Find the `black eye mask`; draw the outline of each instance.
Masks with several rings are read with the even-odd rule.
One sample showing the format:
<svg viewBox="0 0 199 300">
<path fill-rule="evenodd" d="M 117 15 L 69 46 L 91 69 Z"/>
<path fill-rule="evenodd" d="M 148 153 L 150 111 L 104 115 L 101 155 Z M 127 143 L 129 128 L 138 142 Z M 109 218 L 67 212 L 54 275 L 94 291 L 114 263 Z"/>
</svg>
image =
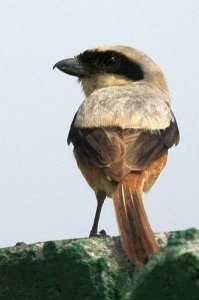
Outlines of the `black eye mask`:
<svg viewBox="0 0 199 300">
<path fill-rule="evenodd" d="M 107 73 L 112 74 L 121 75 L 125 77 L 134 81 L 139 81 L 144 79 L 144 73 L 140 65 L 139 65 L 135 62 L 121 53 L 114 51 L 105 51 L 107 52 L 99 51 L 92 51 L 88 50 L 84 52 L 77 56 L 77 58 L 79 62 L 93 70 L 93 73 Z"/>
</svg>

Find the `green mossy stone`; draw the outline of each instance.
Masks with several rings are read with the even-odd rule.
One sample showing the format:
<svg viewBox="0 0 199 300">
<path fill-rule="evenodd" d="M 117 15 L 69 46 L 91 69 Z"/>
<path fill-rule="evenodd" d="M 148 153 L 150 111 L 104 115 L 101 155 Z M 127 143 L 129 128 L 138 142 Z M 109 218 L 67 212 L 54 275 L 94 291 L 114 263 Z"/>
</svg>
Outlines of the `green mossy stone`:
<svg viewBox="0 0 199 300">
<path fill-rule="evenodd" d="M 184 231 L 178 231 L 170 234 L 168 241 L 168 246 L 164 249 L 160 255 L 153 256 L 142 272 L 137 275 L 133 282 L 133 292 L 131 295 L 130 299 L 137 300 L 199 300 L 199 231 L 192 229 Z"/>
<path fill-rule="evenodd" d="M 138 272 L 126 258 L 121 246 L 119 238 L 111 238 L 109 237 L 59 241 L 17 246 L 8 248 L 0 249 L 0 300 L 112 300 L 116 299 L 125 300 L 199 300 L 199 231 L 192 229 L 184 231 L 179 231 L 168 233 L 156 234 L 156 237 L 162 249 L 161 253 L 153 256 L 142 271 Z"/>
<path fill-rule="evenodd" d="M 121 265 L 122 260 L 117 253 L 114 256 L 111 250 L 115 248 L 115 242 L 111 238 L 101 239 L 96 237 L 91 239 L 83 239 L 70 241 L 50 242 L 36 244 L 19 247 L 0 249 L 0 299 L 5 300 L 58 300 L 81 300 L 85 299 L 92 300 L 121 299 L 121 292 L 130 281 L 129 269 Z"/>
</svg>

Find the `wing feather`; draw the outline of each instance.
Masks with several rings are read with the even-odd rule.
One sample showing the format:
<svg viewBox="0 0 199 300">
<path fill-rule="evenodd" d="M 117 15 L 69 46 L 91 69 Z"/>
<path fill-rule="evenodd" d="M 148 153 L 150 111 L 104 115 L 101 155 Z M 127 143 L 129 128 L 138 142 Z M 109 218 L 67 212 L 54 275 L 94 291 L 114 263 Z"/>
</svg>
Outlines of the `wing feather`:
<svg viewBox="0 0 199 300">
<path fill-rule="evenodd" d="M 74 126 L 74 117 L 68 137 L 68 144 L 72 142 L 83 163 L 90 163 L 104 169 L 105 174 L 110 177 L 114 181 L 120 181 L 124 176 L 133 171 L 141 171 L 145 169 L 151 161 L 155 160 L 167 149 L 179 143 L 179 133 L 176 121 L 171 121 L 170 126 L 163 130 L 151 131 L 153 130 L 131 129 L 133 128 L 124 129 L 117 127 L 105 127 L 83 128 Z"/>
</svg>

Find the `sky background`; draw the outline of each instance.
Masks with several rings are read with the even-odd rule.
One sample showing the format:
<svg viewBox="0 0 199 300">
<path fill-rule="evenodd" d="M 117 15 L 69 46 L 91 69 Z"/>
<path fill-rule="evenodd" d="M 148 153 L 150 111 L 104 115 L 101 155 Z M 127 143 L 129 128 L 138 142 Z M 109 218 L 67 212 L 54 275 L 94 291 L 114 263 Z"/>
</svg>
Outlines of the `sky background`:
<svg viewBox="0 0 199 300">
<path fill-rule="evenodd" d="M 193 227 L 199 227 L 199 200 L 198 193 L 199 177 L 198 173 L 199 159 L 198 151 L 199 147 L 198 131 L 199 127 L 199 91 L 198 87 L 199 51 L 199 20 L 198 15 L 199 1 L 167 0 L 145 0 L 102 0 L 98 1 L 90 0 L 83 1 L 51 0 L 36 1 L 26 0 L 7 0 L 0 3 L 0 167 L 0 247 L 10 246 L 19 241 L 30 243 L 40 241 L 74 238 L 88 236 L 93 220 L 96 204 L 95 196 L 78 169 L 72 153 L 72 146 L 68 147 L 66 141 L 71 121 L 84 97 L 76 79 L 56 70 L 52 71 L 53 65 L 59 60 L 72 57 L 89 48 L 106 44 L 122 44 L 132 46 L 145 52 L 161 66 L 165 73 L 173 100 L 173 110 L 176 116 L 181 134 L 180 146 L 171 149 L 168 163 L 163 173 L 145 199 L 145 207 L 154 231 L 178 230 Z M 99 229 L 105 229 L 109 235 L 118 235 L 112 199 L 107 199 L 102 212 Z"/>
</svg>

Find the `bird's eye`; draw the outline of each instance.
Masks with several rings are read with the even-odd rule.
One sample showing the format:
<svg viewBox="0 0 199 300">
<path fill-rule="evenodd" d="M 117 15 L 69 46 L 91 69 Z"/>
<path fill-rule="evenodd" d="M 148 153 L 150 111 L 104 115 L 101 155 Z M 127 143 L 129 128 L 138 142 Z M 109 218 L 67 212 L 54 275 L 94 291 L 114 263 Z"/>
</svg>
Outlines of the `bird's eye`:
<svg viewBox="0 0 199 300">
<path fill-rule="evenodd" d="M 103 61 L 103 64 L 108 67 L 110 67 L 116 64 L 117 62 L 117 58 L 113 55 L 108 55 L 110 56 L 106 56 Z"/>
</svg>

